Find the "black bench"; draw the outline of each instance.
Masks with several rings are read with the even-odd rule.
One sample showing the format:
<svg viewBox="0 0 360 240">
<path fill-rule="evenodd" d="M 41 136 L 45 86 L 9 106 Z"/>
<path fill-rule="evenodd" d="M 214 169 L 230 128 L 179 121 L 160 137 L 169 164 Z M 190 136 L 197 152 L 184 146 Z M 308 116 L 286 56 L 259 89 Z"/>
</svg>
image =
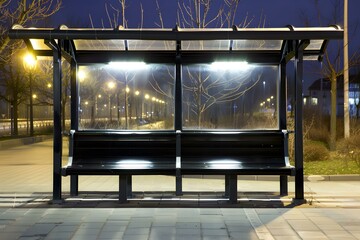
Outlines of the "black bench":
<svg viewBox="0 0 360 240">
<path fill-rule="evenodd" d="M 229 196 L 231 202 L 237 202 L 237 175 L 280 175 L 280 195 L 287 195 L 287 176 L 295 176 L 295 168 L 289 164 L 287 131 L 262 131 L 240 132 L 204 132 L 200 131 L 194 132 L 183 131 L 181 135 L 181 174 L 226 175 L 226 192 Z"/>
<path fill-rule="evenodd" d="M 294 168 L 288 162 L 287 131 L 215 132 L 196 131 L 160 132 L 95 132 L 81 131 L 72 133 L 71 138 L 71 145 L 72 153 L 70 153 L 69 164 L 62 169 L 62 175 L 119 175 L 119 201 L 124 202 L 131 191 L 131 175 L 170 175 L 177 176 L 176 186 L 177 194 L 181 194 L 181 175 L 225 175 L 226 185 L 225 191 L 231 202 L 237 202 L 237 175 L 280 175 L 280 194 L 287 195 L 287 176 L 295 174 Z"/>
<path fill-rule="evenodd" d="M 80 131 L 78 132 L 72 132 L 70 138 L 70 144 L 69 161 L 68 165 L 62 168 L 62 175 L 65 176 L 71 175 L 75 176 L 80 175 L 119 175 L 119 200 L 124 203 L 131 191 L 131 175 L 176 175 L 176 141 L 175 132 L 106 132 Z M 74 192 L 73 196 L 77 194 L 77 180 Z"/>
</svg>

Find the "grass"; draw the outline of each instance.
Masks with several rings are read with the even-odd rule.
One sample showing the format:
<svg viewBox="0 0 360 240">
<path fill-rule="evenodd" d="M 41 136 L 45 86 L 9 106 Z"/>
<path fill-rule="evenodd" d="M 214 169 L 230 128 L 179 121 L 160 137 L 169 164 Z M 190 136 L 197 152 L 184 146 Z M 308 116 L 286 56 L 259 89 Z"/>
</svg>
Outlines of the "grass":
<svg viewBox="0 0 360 240">
<path fill-rule="evenodd" d="M 304 162 L 304 174 L 307 175 L 331 175 L 352 174 L 360 174 L 360 167 L 355 161 L 349 160 L 344 160 L 334 159 L 330 158 L 332 159 L 321 161 L 316 161 Z"/>
</svg>

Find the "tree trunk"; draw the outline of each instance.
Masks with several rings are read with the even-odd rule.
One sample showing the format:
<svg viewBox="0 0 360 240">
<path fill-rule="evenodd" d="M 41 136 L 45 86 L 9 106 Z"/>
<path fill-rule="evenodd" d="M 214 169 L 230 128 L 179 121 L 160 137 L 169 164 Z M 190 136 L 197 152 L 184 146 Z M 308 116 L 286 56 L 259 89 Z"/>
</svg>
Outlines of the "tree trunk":
<svg viewBox="0 0 360 240">
<path fill-rule="evenodd" d="M 17 101 L 14 101 L 10 104 L 12 104 L 12 110 L 13 124 L 14 122 L 13 127 L 13 134 L 14 136 L 18 136 L 18 108 Z"/>
<path fill-rule="evenodd" d="M 331 104 L 330 123 L 330 141 L 329 148 L 330 146 L 330 151 L 332 151 L 336 150 L 336 128 L 337 108 L 337 100 L 336 102 L 337 94 L 337 90 L 336 77 L 333 73 L 330 80 L 331 82 Z"/>
</svg>

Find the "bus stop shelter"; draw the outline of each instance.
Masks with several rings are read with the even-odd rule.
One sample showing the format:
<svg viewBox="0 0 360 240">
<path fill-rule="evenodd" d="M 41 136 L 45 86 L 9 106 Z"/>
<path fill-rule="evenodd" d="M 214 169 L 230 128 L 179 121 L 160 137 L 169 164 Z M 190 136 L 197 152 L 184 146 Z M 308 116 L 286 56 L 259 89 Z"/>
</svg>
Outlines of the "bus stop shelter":
<svg viewBox="0 0 360 240">
<path fill-rule="evenodd" d="M 295 80 L 293 91 L 295 103 L 294 129 L 295 149 L 295 199 L 304 200 L 303 151 L 303 62 L 307 60 L 321 61 L 329 41 L 335 39 L 343 39 L 343 30 L 336 26 L 299 28 L 291 26 L 280 28 L 266 28 L 182 29 L 177 27 L 173 29 L 124 29 L 120 27 L 115 29 L 71 28 L 64 26 L 57 28 L 24 28 L 15 24 L 9 33 L 10 38 L 23 40 L 29 50 L 37 56 L 53 57 L 54 135 L 53 164 L 53 201 L 61 201 L 62 137 L 64 129 L 61 122 L 62 116 L 62 59 L 70 63 L 71 101 L 71 129 L 75 131 L 100 129 L 105 132 L 116 131 L 125 133 L 145 130 L 151 133 L 153 129 L 159 128 L 181 133 L 184 129 L 221 132 L 242 131 L 258 131 L 262 129 L 288 130 L 287 117 L 288 101 L 287 76 L 292 75 Z M 89 90 L 82 81 L 86 73 L 95 81 L 95 86 Z M 122 82 L 113 71 L 106 68 L 109 67 L 123 70 Z M 294 72 L 287 72 L 288 63 L 294 64 Z M 143 73 L 131 74 L 133 68 Z M 77 183 L 77 176 L 72 176 L 72 182 Z M 151 66 L 151 70 L 142 70 L 144 66 Z M 139 79 L 147 79 L 147 83 L 141 83 Z M 142 95 L 141 101 L 135 97 Z M 264 118 L 271 123 L 265 123 Z M 230 79 L 235 79 L 233 84 Z"/>
</svg>

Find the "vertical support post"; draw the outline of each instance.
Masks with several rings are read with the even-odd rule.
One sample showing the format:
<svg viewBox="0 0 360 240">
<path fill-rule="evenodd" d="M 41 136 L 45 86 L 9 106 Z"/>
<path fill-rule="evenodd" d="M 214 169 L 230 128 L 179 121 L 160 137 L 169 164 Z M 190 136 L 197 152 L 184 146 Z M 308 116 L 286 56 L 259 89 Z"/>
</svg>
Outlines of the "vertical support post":
<svg viewBox="0 0 360 240">
<path fill-rule="evenodd" d="M 279 96 L 279 128 L 283 130 L 283 129 L 287 129 L 287 91 L 286 66 L 286 62 L 283 60 L 280 65 L 280 77 Z"/>
<path fill-rule="evenodd" d="M 180 132 L 177 131 L 176 134 L 176 196 L 178 196 L 182 195 L 182 183 L 181 166 L 181 137 Z"/>
<path fill-rule="evenodd" d="M 132 197 L 132 175 L 128 175 L 127 178 L 126 182 L 127 184 L 126 191 L 127 189 L 127 197 L 130 198 Z"/>
<path fill-rule="evenodd" d="M 127 200 L 127 183 L 128 185 L 127 180 L 128 176 L 125 174 L 121 174 L 123 175 L 119 175 L 119 202 L 121 203 L 125 203 Z"/>
<path fill-rule="evenodd" d="M 295 200 L 304 200 L 304 187 L 303 164 L 303 124 L 302 120 L 303 116 L 303 95 L 302 91 L 303 71 L 303 51 L 305 43 L 306 42 L 302 41 L 296 46 L 295 67 Z"/>
<path fill-rule="evenodd" d="M 177 48 L 176 65 L 175 92 L 175 119 L 176 141 L 176 194 L 177 196 L 182 195 L 182 184 L 181 163 L 181 141 L 182 119 L 182 93 L 181 70 L 181 60 L 180 51 L 181 45 L 180 41 L 177 41 Z"/>
<path fill-rule="evenodd" d="M 224 197 L 229 197 L 230 191 L 230 178 L 228 174 L 226 174 L 225 177 L 225 190 Z"/>
<path fill-rule="evenodd" d="M 280 74 L 279 95 L 278 93 L 279 99 L 279 126 L 280 130 L 285 131 L 284 134 L 284 146 L 283 146 L 285 162 L 289 162 L 288 145 L 287 124 L 287 91 L 286 70 L 286 62 L 287 61 L 283 60 L 280 65 Z M 288 195 L 288 179 L 287 175 L 281 175 L 280 178 L 280 195 Z"/>
<path fill-rule="evenodd" d="M 71 64 L 70 62 L 71 68 L 71 98 L 71 130 L 73 130 L 77 131 L 78 129 L 78 123 L 79 119 L 78 118 L 78 107 L 79 105 L 78 100 L 79 98 L 78 93 L 77 72 L 77 64 L 75 60 L 71 58 Z M 73 196 L 77 196 L 78 194 L 78 175 L 71 175 L 70 178 L 70 195 Z M 70 147 L 74 147 L 73 145 Z"/>
<path fill-rule="evenodd" d="M 53 149 L 53 203 L 58 203 L 62 202 L 62 194 L 61 190 L 62 186 L 61 181 L 62 148 L 62 139 L 61 108 L 62 86 L 61 60 L 61 53 L 59 47 L 53 39 L 50 44 L 51 44 L 53 51 L 53 91 L 54 117 L 54 126 Z"/>
<path fill-rule="evenodd" d="M 233 204 L 237 203 L 237 175 L 235 174 L 230 174 L 228 175 L 229 179 L 229 202 Z"/>
<path fill-rule="evenodd" d="M 285 196 L 288 195 L 288 176 L 286 175 L 280 175 L 280 194 L 281 196 Z"/>
</svg>

